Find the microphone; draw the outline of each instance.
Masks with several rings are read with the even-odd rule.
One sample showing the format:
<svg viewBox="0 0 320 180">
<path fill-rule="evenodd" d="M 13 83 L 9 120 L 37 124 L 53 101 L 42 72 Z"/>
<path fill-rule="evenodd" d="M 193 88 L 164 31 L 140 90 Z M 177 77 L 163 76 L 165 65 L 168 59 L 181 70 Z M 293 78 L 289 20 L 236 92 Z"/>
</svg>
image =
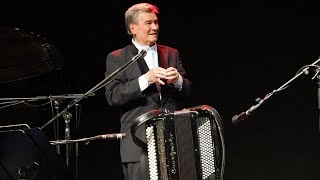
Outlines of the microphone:
<svg viewBox="0 0 320 180">
<path fill-rule="evenodd" d="M 98 135 L 87 139 L 89 140 L 93 140 L 106 139 L 121 139 L 126 137 L 126 133 L 111 133 L 113 134 L 108 134 Z"/>
<path fill-rule="evenodd" d="M 141 57 L 144 57 L 147 53 L 148 52 L 144 49 L 142 49 L 139 53 L 132 58 L 132 61 L 135 61 Z"/>
<path fill-rule="evenodd" d="M 121 139 L 126 137 L 126 133 L 113 133 L 111 134 L 107 134 L 99 135 L 87 138 L 83 138 L 74 140 L 65 140 L 51 141 L 49 142 L 53 145 L 65 144 L 81 142 L 86 142 L 87 145 L 89 141 L 95 140 L 108 139 L 108 140 L 115 139 Z"/>
<path fill-rule="evenodd" d="M 247 111 L 245 112 L 243 112 L 239 114 L 232 117 L 232 122 L 234 125 L 238 125 L 240 122 L 247 118 L 250 114 L 246 112 L 249 112 Z"/>
<path fill-rule="evenodd" d="M 259 101 L 259 104 L 257 105 L 252 106 L 246 111 L 232 117 L 232 123 L 235 125 L 237 125 L 245 119 L 249 117 L 248 116 L 252 114 L 252 113 L 258 106 L 259 105 L 265 101 L 263 100 L 261 100 L 257 98 L 256 102 L 257 101 Z"/>
</svg>

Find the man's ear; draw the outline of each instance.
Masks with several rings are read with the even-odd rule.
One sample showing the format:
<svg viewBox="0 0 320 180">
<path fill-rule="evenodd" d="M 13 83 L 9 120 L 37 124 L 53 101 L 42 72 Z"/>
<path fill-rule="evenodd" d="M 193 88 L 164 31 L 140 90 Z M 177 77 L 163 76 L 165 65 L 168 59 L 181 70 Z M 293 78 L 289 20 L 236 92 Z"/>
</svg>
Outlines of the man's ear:
<svg viewBox="0 0 320 180">
<path fill-rule="evenodd" d="M 129 23 L 129 28 L 130 30 L 132 35 L 135 34 L 136 34 L 136 28 L 135 24 L 131 23 L 130 25 Z"/>
</svg>

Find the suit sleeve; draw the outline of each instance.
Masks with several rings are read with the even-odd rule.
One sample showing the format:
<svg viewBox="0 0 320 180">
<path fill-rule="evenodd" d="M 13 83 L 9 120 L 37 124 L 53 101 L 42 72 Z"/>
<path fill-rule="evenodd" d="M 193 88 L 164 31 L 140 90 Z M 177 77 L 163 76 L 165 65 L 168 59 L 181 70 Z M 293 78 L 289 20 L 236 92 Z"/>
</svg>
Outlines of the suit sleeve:
<svg viewBox="0 0 320 180">
<path fill-rule="evenodd" d="M 182 89 L 179 92 L 180 95 L 185 96 L 189 96 L 191 93 L 191 82 L 187 77 L 187 75 L 185 69 L 184 69 L 182 61 L 178 51 L 176 51 L 176 55 L 175 55 L 177 60 L 176 65 L 176 67 L 179 73 L 182 77 L 183 81 L 182 85 Z"/>
<path fill-rule="evenodd" d="M 105 93 L 106 99 L 107 101 L 110 106 L 121 106 L 131 101 L 135 101 L 136 100 L 144 97 L 142 93 L 141 92 L 138 81 L 138 78 L 132 78 L 130 79 L 127 77 L 125 72 L 123 72 L 116 76 L 109 81 L 105 86 Z M 127 61 L 126 61 L 120 56 L 114 52 L 109 54 L 108 55 L 106 61 L 106 69 L 105 76 L 106 78 L 111 74 L 124 65 Z"/>
</svg>

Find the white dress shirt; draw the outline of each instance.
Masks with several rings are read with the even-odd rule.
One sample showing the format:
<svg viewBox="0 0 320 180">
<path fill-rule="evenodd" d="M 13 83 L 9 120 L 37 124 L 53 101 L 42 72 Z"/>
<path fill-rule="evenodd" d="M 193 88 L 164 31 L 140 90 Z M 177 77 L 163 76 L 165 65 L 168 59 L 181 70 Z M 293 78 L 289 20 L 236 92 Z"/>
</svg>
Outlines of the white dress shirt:
<svg viewBox="0 0 320 180">
<path fill-rule="evenodd" d="M 154 67 L 159 67 L 158 61 L 157 44 L 151 47 L 150 46 L 142 45 L 134 41 L 134 39 L 132 39 L 132 42 L 138 50 L 139 52 L 143 49 L 147 51 L 147 53 L 145 57 L 144 58 L 149 69 L 156 68 Z M 148 81 L 144 75 L 143 75 L 138 78 L 140 89 L 142 91 L 146 89 L 150 84 L 149 85 Z M 177 82 L 175 83 L 174 84 L 175 87 L 180 90 L 182 88 L 182 84 L 183 80 L 180 74 Z M 161 89 L 159 84 L 157 83 L 156 83 L 158 91 L 160 95 L 160 99 L 161 97 Z"/>
</svg>

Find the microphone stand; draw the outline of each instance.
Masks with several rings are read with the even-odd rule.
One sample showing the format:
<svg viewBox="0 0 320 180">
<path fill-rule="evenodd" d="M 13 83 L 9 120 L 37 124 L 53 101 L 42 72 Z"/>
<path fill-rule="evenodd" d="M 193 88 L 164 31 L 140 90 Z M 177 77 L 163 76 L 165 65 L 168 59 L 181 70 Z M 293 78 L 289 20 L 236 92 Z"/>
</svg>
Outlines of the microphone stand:
<svg viewBox="0 0 320 180">
<path fill-rule="evenodd" d="M 248 116 L 252 114 L 254 110 L 255 110 L 260 106 L 268 99 L 273 95 L 278 92 L 283 90 L 288 87 L 288 85 L 302 74 L 308 74 L 310 68 L 316 68 L 316 73 L 313 77 L 312 79 L 314 79 L 316 76 L 318 79 L 318 99 L 319 119 L 319 131 L 320 129 L 320 75 L 318 75 L 320 71 L 320 66 L 317 65 L 317 64 L 320 60 L 320 59 L 317 59 L 316 61 L 309 65 L 306 65 L 299 69 L 295 76 L 288 81 L 277 89 L 273 91 L 266 95 L 263 99 L 257 98 L 257 100 L 256 100 L 258 103 L 252 106 L 244 112 L 241 113 L 237 115 L 233 116 L 232 121 L 233 124 L 236 125 L 245 119 L 249 117 Z"/>
<path fill-rule="evenodd" d="M 26 100 L 31 101 L 43 100 L 50 99 L 60 99 L 62 100 L 70 98 L 77 98 L 81 96 L 83 96 L 83 94 L 67 94 L 65 95 L 61 95 L 45 96 L 41 96 L 25 98 L 0 98 L 0 101 L 22 101 Z"/>
<path fill-rule="evenodd" d="M 125 135 L 127 134 L 120 134 L 119 137 L 114 137 L 117 135 L 111 134 L 95 136 L 87 138 L 84 138 L 73 140 L 70 138 L 70 133 L 66 133 L 66 139 L 64 140 L 50 141 L 50 144 L 53 145 L 59 146 L 61 145 L 65 145 L 66 147 L 66 159 L 67 167 L 69 167 L 70 159 L 69 152 L 71 144 L 75 144 L 76 150 L 76 160 L 75 164 L 76 168 L 75 177 L 77 179 L 79 178 L 78 167 L 78 160 L 79 156 L 78 147 L 79 142 L 85 142 L 86 145 L 87 143 L 88 145 L 89 141 L 103 139 L 112 139 L 116 138 L 119 139 L 127 136 Z M 67 120 L 69 118 L 66 118 L 66 122 Z M 68 130 L 66 127 L 66 131 Z"/>
<path fill-rule="evenodd" d="M 40 129 L 44 129 L 46 127 L 51 123 L 57 119 L 62 116 L 64 116 L 66 122 L 69 122 L 68 115 L 68 110 L 74 106 L 79 104 L 80 101 L 86 98 L 91 94 L 95 92 L 100 89 L 113 80 L 119 75 L 123 72 L 141 57 L 143 57 L 147 54 L 146 50 L 141 50 L 138 54 L 133 57 L 132 59 L 116 70 L 100 82 L 92 88 L 82 95 L 78 97 L 73 99 L 63 110 L 58 113 L 51 119 L 40 128 Z M 67 123 L 66 123 L 66 127 L 65 131 L 66 135 L 65 137 L 67 141 L 71 140 L 69 127 Z M 66 160 L 68 166 L 69 164 L 69 148 L 67 145 L 66 152 Z M 76 156 L 78 156 L 78 149 L 76 149 Z M 78 170 L 76 170 L 76 177 L 78 177 Z M 78 147 L 78 144 L 76 144 L 76 147 Z M 76 169 L 77 167 L 79 165 L 76 165 Z"/>
<path fill-rule="evenodd" d="M 74 143 L 85 142 L 86 145 L 87 143 L 88 145 L 89 141 L 97 140 L 108 139 L 106 140 L 111 139 L 121 139 L 126 137 L 126 133 L 122 133 L 118 134 L 115 133 L 111 134 L 98 135 L 86 138 L 82 138 L 73 140 L 66 140 L 50 141 L 51 146 L 52 145 L 69 144 Z"/>
<path fill-rule="evenodd" d="M 318 74 L 320 71 L 319 67 L 317 70 L 316 68 L 316 75 L 313 77 L 317 77 L 317 84 L 318 88 L 317 91 L 318 105 L 318 112 L 319 126 L 319 133 L 320 131 L 320 75 Z"/>
<path fill-rule="evenodd" d="M 77 98 L 82 96 L 82 94 L 66 94 L 64 95 L 44 96 L 33 97 L 29 98 L 0 98 L 0 105 L 1 104 L 5 104 L 7 105 L 3 107 L 7 107 L 27 102 L 32 101 L 46 100 L 49 99 L 51 103 L 52 106 L 54 106 L 55 112 L 53 110 L 52 113 L 53 115 L 59 112 L 59 107 L 61 100 L 63 100 L 71 98 Z M 62 114 L 62 115 L 65 121 L 65 139 L 67 140 L 71 140 L 71 138 L 70 121 L 72 116 L 70 113 L 66 112 Z M 57 119 L 57 120 L 54 124 L 54 130 L 55 140 L 59 141 L 60 137 L 59 126 L 59 119 Z M 68 168 L 70 164 L 70 158 L 71 146 L 68 144 L 66 144 L 66 164 Z M 76 163 L 78 162 L 78 156 L 79 152 L 78 149 L 78 145 L 76 142 Z M 56 146 L 56 151 L 60 156 L 61 152 L 60 146 L 58 143 Z M 76 171 L 78 171 L 77 163 L 76 166 Z M 92 93 L 88 95 L 94 95 L 94 93 Z M 76 116 L 77 120 L 78 122 L 78 116 Z M 77 109 L 78 109 L 77 107 L 76 112 L 78 115 Z M 8 102 L 1 102 L 1 101 L 6 101 Z"/>
<path fill-rule="evenodd" d="M 66 113 L 70 108 L 79 103 L 82 99 L 86 98 L 91 94 L 103 87 L 114 79 L 129 67 L 137 60 L 141 57 L 145 56 L 147 52 L 145 50 L 141 50 L 140 53 L 135 56 L 129 61 L 112 73 L 100 82 L 95 86 L 89 90 L 81 96 L 77 98 L 76 98 L 72 101 L 60 112 L 41 127 L 41 129 L 43 129 L 58 118 L 62 116 L 62 114 Z"/>
<path fill-rule="evenodd" d="M 57 120 L 54 124 L 54 132 L 55 140 L 60 140 L 59 125 L 59 120 Z M 54 105 L 54 111 L 52 108 L 52 114 L 54 117 L 54 114 L 59 112 L 59 108 L 60 102 L 57 100 L 49 100 L 51 101 L 51 105 Z M 60 145 L 57 145 L 56 148 L 57 154 L 61 155 L 60 154 L 61 152 L 60 148 Z"/>
<path fill-rule="evenodd" d="M 72 114 L 68 112 L 62 114 L 65 124 L 65 131 L 64 129 L 65 136 L 65 140 L 71 140 L 71 134 L 70 121 L 72 117 Z M 54 103 L 57 114 L 59 112 L 58 109 L 59 109 L 58 105 L 60 105 L 59 100 L 60 99 L 64 99 L 72 97 L 72 98 L 81 97 L 78 95 L 71 95 L 67 96 L 57 96 L 50 98 L 53 99 L 54 99 Z M 71 157 L 70 155 L 72 150 L 72 146 L 69 144 L 65 144 L 65 154 L 66 166 L 69 167 L 71 162 Z M 78 143 L 75 143 L 75 169 L 76 179 L 78 179 L 78 170 L 79 152 L 79 148 Z M 75 133 L 77 136 L 79 116 L 78 114 L 79 104 L 75 104 L 76 106 L 76 111 L 75 109 L 76 117 L 76 131 Z M 59 129 L 59 119 L 57 119 L 54 123 L 54 127 L 58 127 L 54 129 Z M 60 144 L 57 144 L 56 147 L 58 154 L 60 154 Z M 57 134 L 56 132 L 56 140 L 59 141 L 59 130 Z M 89 94 L 93 96 L 94 96 L 94 93 Z"/>
<path fill-rule="evenodd" d="M 65 95 L 57 95 L 48 97 L 53 105 L 54 105 L 55 112 L 52 112 L 53 116 L 55 115 L 53 114 L 59 113 L 59 105 L 61 104 L 61 100 L 64 100 L 70 98 L 75 98 L 81 96 L 81 94 L 67 94 Z M 57 120 L 54 124 L 54 128 L 55 140 L 59 140 L 60 139 L 59 124 L 59 119 L 57 119 Z M 61 152 L 60 145 L 57 145 L 56 148 L 57 153 L 60 154 L 61 154 Z M 69 125 L 70 119 L 68 120 L 67 121 L 64 117 L 66 123 L 65 127 L 69 129 Z M 69 132 L 69 130 L 65 130 L 65 137 L 67 136 L 66 132 Z M 94 94 L 90 94 L 93 96 L 94 96 Z M 76 108 L 76 112 L 77 114 L 77 110 Z M 78 119 L 75 120 L 78 121 Z"/>
<path fill-rule="evenodd" d="M 66 112 L 62 115 L 65 121 L 65 140 L 71 140 L 70 126 L 70 122 L 72 115 L 68 112 Z M 70 156 L 71 148 L 69 144 L 66 144 L 66 150 L 65 148 L 66 158 L 66 166 L 69 167 L 70 165 Z"/>
<path fill-rule="evenodd" d="M 75 161 L 76 161 L 75 163 L 76 179 L 80 178 L 78 176 L 79 172 L 78 174 L 79 166 L 78 168 L 79 160 L 79 144 L 77 141 L 75 144 Z M 75 109 L 76 113 L 76 133 L 75 131 L 76 138 L 79 138 L 78 127 L 79 129 L 80 117 L 80 113 L 82 112 L 79 112 L 79 104 L 74 105 L 77 107 Z"/>
</svg>

